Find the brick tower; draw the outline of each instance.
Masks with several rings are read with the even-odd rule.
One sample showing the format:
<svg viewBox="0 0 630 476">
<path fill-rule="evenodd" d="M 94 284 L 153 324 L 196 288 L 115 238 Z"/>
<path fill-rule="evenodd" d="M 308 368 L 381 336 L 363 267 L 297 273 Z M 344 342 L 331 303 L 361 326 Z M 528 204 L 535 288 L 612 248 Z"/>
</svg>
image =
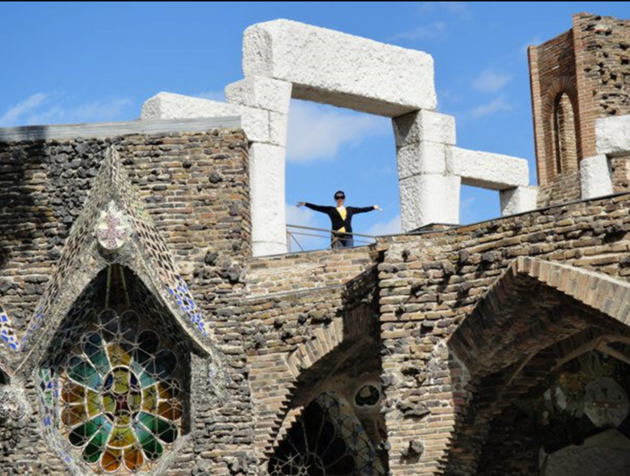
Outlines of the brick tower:
<svg viewBox="0 0 630 476">
<path fill-rule="evenodd" d="M 596 155 L 595 119 L 606 116 L 630 114 L 630 21 L 584 13 L 573 15 L 573 28 L 538 46 L 530 46 L 528 51 L 536 148 L 538 179 L 541 189 L 540 202 L 580 199 L 579 178 L 580 161 Z"/>
</svg>

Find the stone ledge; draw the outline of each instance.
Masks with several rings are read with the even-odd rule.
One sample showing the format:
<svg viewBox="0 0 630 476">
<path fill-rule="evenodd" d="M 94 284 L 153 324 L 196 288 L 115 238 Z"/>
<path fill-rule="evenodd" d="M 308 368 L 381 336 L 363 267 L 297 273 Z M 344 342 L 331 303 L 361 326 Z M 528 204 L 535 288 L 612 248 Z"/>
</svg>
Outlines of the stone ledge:
<svg viewBox="0 0 630 476">
<path fill-rule="evenodd" d="M 195 132 L 204 132 L 212 129 L 223 128 L 241 129 L 241 122 L 239 117 L 227 116 L 223 117 L 185 119 L 156 119 L 136 121 L 86 124 L 75 124 L 44 126 L 27 126 L 8 128 L 0 128 L 0 142 L 10 142 L 44 140 L 53 140 L 81 138 L 99 138 L 138 134 L 149 134 Z"/>
</svg>

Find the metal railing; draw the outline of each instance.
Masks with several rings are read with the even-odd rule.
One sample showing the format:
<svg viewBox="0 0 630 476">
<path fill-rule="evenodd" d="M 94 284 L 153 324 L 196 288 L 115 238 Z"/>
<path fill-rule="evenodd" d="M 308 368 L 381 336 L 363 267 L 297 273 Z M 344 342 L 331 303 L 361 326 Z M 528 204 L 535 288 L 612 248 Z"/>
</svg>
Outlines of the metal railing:
<svg viewBox="0 0 630 476">
<path fill-rule="evenodd" d="M 286 227 L 288 250 L 289 252 L 306 251 L 297 237 L 318 238 L 327 240 L 326 245 L 322 242 L 322 246 L 315 249 L 324 249 L 330 247 L 330 241 L 333 230 L 327 229 L 287 224 Z M 376 240 L 376 236 L 352 232 L 353 242 L 361 245 L 374 243 Z M 293 245 L 297 245 L 297 249 L 292 249 Z"/>
</svg>

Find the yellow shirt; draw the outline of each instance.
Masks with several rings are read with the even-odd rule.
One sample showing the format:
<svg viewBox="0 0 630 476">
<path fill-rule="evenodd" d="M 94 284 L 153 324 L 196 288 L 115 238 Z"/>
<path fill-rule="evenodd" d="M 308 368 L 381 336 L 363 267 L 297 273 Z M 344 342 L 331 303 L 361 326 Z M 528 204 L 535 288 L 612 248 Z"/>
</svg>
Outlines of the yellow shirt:
<svg viewBox="0 0 630 476">
<path fill-rule="evenodd" d="M 345 222 L 347 214 L 345 207 L 341 206 L 343 207 L 337 207 L 336 209 L 339 214 L 344 222 Z M 338 231 L 337 229 L 338 232 L 345 233 L 345 227 L 341 227 Z"/>
</svg>

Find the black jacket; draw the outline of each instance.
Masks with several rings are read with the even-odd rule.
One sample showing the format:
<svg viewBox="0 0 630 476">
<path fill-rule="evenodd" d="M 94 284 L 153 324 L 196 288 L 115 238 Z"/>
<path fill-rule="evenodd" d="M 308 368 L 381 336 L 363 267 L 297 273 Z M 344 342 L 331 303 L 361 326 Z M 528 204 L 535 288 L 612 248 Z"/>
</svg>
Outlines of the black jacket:
<svg viewBox="0 0 630 476">
<path fill-rule="evenodd" d="M 352 227 L 351 223 L 353 215 L 368 212 L 375 210 L 374 206 L 364 207 L 346 207 L 346 218 L 344 222 L 335 206 L 321 206 L 309 203 L 305 203 L 305 206 L 316 211 L 325 213 L 331 218 L 332 230 L 336 231 L 341 228 L 345 227 L 346 234 L 342 235 L 345 237 L 351 237 Z M 347 234 L 351 236 L 346 236 Z"/>
</svg>

